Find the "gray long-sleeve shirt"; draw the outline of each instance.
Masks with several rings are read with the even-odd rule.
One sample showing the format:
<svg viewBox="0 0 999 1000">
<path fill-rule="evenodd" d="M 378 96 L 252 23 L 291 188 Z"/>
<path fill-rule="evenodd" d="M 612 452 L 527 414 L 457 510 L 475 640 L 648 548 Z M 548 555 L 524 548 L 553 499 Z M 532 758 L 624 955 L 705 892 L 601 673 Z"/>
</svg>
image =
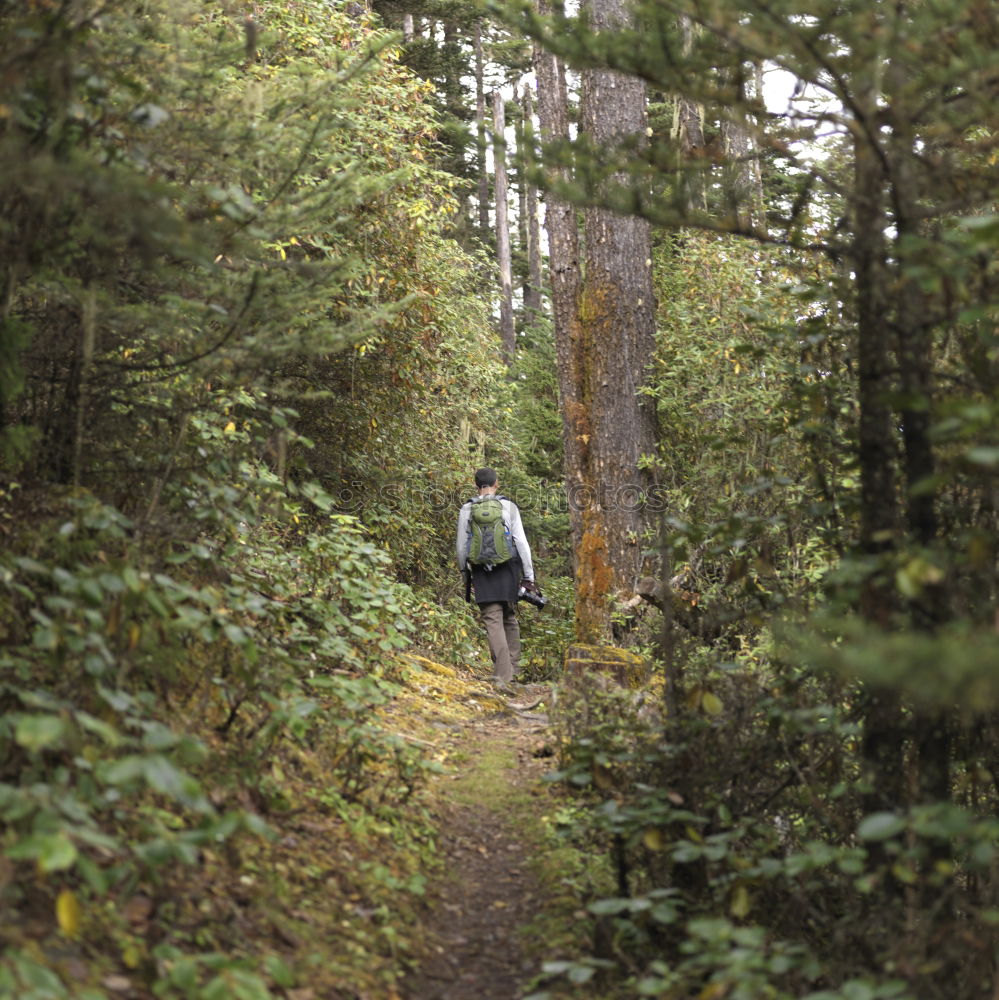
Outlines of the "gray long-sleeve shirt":
<svg viewBox="0 0 999 1000">
<path fill-rule="evenodd" d="M 524 577 L 529 580 L 534 580 L 532 553 L 524 531 L 519 509 L 514 502 L 504 497 L 498 497 L 501 503 L 505 523 L 510 532 L 516 552 L 522 564 Z M 471 511 L 471 500 L 462 506 L 459 514 L 456 537 L 456 553 L 459 569 L 464 571 L 466 567 L 469 539 L 469 522 Z"/>
</svg>

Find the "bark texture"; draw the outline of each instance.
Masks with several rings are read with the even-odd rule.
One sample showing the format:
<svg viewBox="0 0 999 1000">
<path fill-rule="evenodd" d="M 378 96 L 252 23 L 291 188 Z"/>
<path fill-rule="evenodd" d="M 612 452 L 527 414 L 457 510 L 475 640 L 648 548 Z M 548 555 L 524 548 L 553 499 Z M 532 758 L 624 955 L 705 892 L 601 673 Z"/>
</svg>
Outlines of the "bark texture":
<svg viewBox="0 0 999 1000">
<path fill-rule="evenodd" d="M 504 99 L 500 91 L 493 91 L 494 170 L 494 192 L 495 200 L 497 255 L 500 286 L 500 336 L 504 358 L 509 365 L 513 363 L 516 348 L 512 295 L 512 271 L 508 205 L 508 190 L 506 160 Z"/>
<path fill-rule="evenodd" d="M 728 113 L 731 117 L 723 118 L 720 125 L 722 152 L 724 163 L 724 191 L 726 202 L 726 212 L 739 231 L 748 231 L 754 224 L 755 190 L 756 186 L 754 167 L 758 165 L 754 153 L 749 124 L 743 111 L 746 99 L 742 73 L 731 74 L 732 101 Z"/>
<path fill-rule="evenodd" d="M 526 177 L 524 181 L 526 231 L 527 277 L 524 292 L 524 310 L 526 322 L 531 322 L 542 309 L 542 286 L 543 280 L 540 238 L 539 205 L 537 187 Z M 523 120 L 525 130 L 529 127 L 534 115 L 533 101 L 530 87 L 525 84 L 522 99 Z"/>
<path fill-rule="evenodd" d="M 582 500 L 582 532 L 577 550 L 577 624 L 582 641 L 600 641 L 609 635 L 610 597 L 619 592 L 633 593 L 643 569 L 642 534 L 647 526 L 642 497 L 651 485 L 650 475 L 640 468 L 642 457 L 654 454 L 655 429 L 653 408 L 638 393 L 654 351 L 655 306 L 651 274 L 651 233 L 646 220 L 618 215 L 598 206 L 585 211 L 585 275 L 579 302 L 580 331 L 573 370 L 579 379 L 578 401 L 572 416 L 580 446 L 581 479 L 587 488 Z M 582 126 L 598 150 L 644 141 L 646 126 L 644 82 L 610 70 L 590 69 L 583 74 Z M 599 31 L 622 25 L 628 20 L 623 0 L 592 0 L 592 26 Z"/>
<path fill-rule="evenodd" d="M 705 157 L 704 112 L 702 106 L 696 101 L 682 94 L 677 96 L 674 108 L 673 139 L 679 152 L 680 168 L 677 181 L 685 186 L 688 211 L 693 213 L 706 210 L 706 187 L 701 172 L 692 167 L 692 163 Z M 688 57 L 693 48 L 696 29 L 689 17 L 681 16 L 680 23 L 683 39 L 683 55 Z"/>
<path fill-rule="evenodd" d="M 577 634 L 582 642 L 605 642 L 610 631 L 611 598 L 620 591 L 632 593 L 643 570 L 641 534 L 646 526 L 642 499 L 651 477 L 639 468 L 641 457 L 655 450 L 654 414 L 637 393 L 654 348 L 654 312 L 648 223 L 597 208 L 585 210 L 585 282 L 582 277 L 577 213 L 572 205 L 548 191 L 546 211 L 559 389 L 562 406 L 566 480 L 575 563 Z M 609 70 L 589 70 L 584 74 L 582 124 L 596 148 L 607 149 L 626 141 L 641 142 L 646 128 L 644 83 Z M 537 47 L 535 53 L 541 135 L 546 144 L 569 136 L 565 76 L 558 59 Z M 626 23 L 622 0 L 595 0 L 591 7 L 593 27 L 598 31 Z M 563 167 L 548 167 L 549 178 L 556 183 L 563 175 Z M 551 13 L 546 0 L 539 0 L 539 13 Z"/>
<path fill-rule="evenodd" d="M 484 81 L 484 56 L 482 38 L 482 22 L 478 21 L 475 26 L 474 37 L 474 57 L 476 100 L 476 132 L 477 138 L 476 155 L 478 224 L 481 238 L 485 239 L 490 230 L 489 219 L 489 184 L 486 166 L 486 101 Z"/>
</svg>

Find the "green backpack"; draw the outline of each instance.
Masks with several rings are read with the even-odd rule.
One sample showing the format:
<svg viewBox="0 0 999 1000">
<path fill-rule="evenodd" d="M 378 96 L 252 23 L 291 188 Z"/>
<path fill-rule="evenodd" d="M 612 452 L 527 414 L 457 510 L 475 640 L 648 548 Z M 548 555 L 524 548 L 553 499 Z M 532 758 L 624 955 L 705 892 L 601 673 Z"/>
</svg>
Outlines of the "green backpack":
<svg viewBox="0 0 999 1000">
<path fill-rule="evenodd" d="M 499 496 L 490 495 L 472 499 L 469 523 L 469 540 L 467 560 L 469 565 L 493 567 L 509 561 L 513 555 L 513 545 L 509 530 L 503 521 L 503 509 Z"/>
</svg>

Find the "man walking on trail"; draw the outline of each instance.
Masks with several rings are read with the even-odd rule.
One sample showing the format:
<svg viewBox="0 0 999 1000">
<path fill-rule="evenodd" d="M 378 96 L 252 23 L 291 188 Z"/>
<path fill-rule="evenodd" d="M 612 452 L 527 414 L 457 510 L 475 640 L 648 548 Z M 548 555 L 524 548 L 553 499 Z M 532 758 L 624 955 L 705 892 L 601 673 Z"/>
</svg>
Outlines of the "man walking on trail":
<svg viewBox="0 0 999 1000">
<path fill-rule="evenodd" d="M 494 683 L 501 688 L 509 686 L 517 669 L 520 652 L 520 635 L 516 612 L 518 593 L 522 580 L 533 582 L 534 574 L 531 550 L 526 537 L 517 504 L 499 494 L 497 473 L 492 468 L 480 468 L 474 473 L 478 494 L 462 506 L 458 519 L 456 549 L 459 568 L 468 576 L 480 609 L 494 666 Z"/>
</svg>

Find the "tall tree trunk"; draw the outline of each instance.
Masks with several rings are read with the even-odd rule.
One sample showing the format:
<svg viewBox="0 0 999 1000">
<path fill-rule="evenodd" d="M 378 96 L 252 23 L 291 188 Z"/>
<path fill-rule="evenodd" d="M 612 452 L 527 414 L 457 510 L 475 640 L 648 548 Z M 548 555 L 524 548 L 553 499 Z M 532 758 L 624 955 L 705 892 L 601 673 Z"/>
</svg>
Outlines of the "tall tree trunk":
<svg viewBox="0 0 999 1000">
<path fill-rule="evenodd" d="M 931 435 L 933 389 L 933 314 L 915 270 L 921 263 L 911 259 L 912 248 L 923 234 L 919 214 L 919 173 L 913 120 L 918 111 L 912 108 L 907 70 L 903 61 L 893 56 L 886 75 L 892 114 L 892 133 L 888 145 L 892 211 L 894 218 L 894 260 L 898 275 L 894 287 L 896 352 L 902 400 L 901 417 L 907 525 L 910 538 L 920 550 L 928 548 L 937 540 L 936 490 L 930 485 L 936 466 Z M 922 708 L 914 712 L 913 724 L 918 753 L 920 799 L 925 802 L 947 802 L 951 800 L 951 730 L 946 710 Z M 931 630 L 949 617 L 947 590 L 940 581 L 928 581 L 923 593 L 909 603 L 913 627 Z M 939 839 L 932 847 L 933 860 L 941 861 L 949 855 L 949 844 Z"/>
<path fill-rule="evenodd" d="M 476 132 L 477 136 L 476 157 L 479 237 L 485 242 L 490 231 L 489 218 L 489 182 L 486 166 L 486 103 L 484 77 L 484 59 L 482 39 L 482 23 L 480 19 L 475 26 L 474 47 L 476 101 Z"/>
<path fill-rule="evenodd" d="M 407 44 L 413 41 L 414 37 L 414 19 L 412 13 L 407 13 L 403 15 L 403 41 Z"/>
<path fill-rule="evenodd" d="M 751 162 L 752 170 L 753 198 L 753 223 L 757 231 L 766 238 L 768 230 L 765 199 L 763 185 L 759 141 L 754 141 L 754 155 Z M 754 96 L 757 103 L 761 108 L 765 107 L 763 83 L 763 70 L 762 63 L 758 61 L 753 64 Z M 764 118 L 763 113 L 758 113 L 755 117 L 755 135 L 760 138 L 763 134 Z"/>
<path fill-rule="evenodd" d="M 88 282 L 84 287 L 81 304 L 80 361 L 79 378 L 73 442 L 72 479 L 74 486 L 80 486 L 82 482 L 83 459 L 85 428 L 87 423 L 90 392 L 90 386 L 96 342 L 97 320 L 97 301 L 96 288 Z"/>
<path fill-rule="evenodd" d="M 525 174 L 523 184 L 525 195 L 525 201 L 527 268 L 527 278 L 524 290 L 524 305 L 525 321 L 531 323 L 542 311 L 542 259 L 540 243 L 540 226 L 538 214 L 538 195 L 537 188 Z M 523 120 L 524 124 L 522 134 L 529 134 L 534 112 L 531 91 L 529 85 L 525 83 L 522 98 Z"/>
<path fill-rule="evenodd" d="M 906 486 L 906 521 L 911 537 L 919 545 L 931 545 L 938 533 L 934 489 L 928 484 L 936 469 L 931 436 L 933 386 L 932 363 L 932 315 L 915 270 L 919 263 L 911 259 L 911 248 L 921 235 L 919 218 L 916 141 L 905 94 L 905 73 L 894 59 L 887 77 L 903 76 L 895 83 L 898 93 L 892 99 L 893 132 L 889 144 L 891 180 L 891 199 L 895 228 L 894 256 L 898 279 L 894 286 L 896 349 L 902 394 L 901 423 Z"/>
<path fill-rule="evenodd" d="M 705 144 L 703 125 L 703 110 L 700 104 L 681 93 L 676 99 L 674 109 L 673 138 L 679 152 L 680 164 L 678 183 L 685 185 L 688 211 L 693 212 L 706 211 L 706 186 L 702 169 L 692 168 L 691 164 L 704 154 Z M 683 40 L 683 53 L 686 58 L 693 48 L 696 29 L 689 17 L 681 15 L 680 24 Z"/>
<path fill-rule="evenodd" d="M 515 158 L 519 165 L 514 175 L 514 185 L 517 191 L 517 248 L 524 263 L 521 286 L 522 302 L 526 305 L 528 294 L 528 281 L 526 263 L 529 250 L 529 241 L 527 211 L 527 185 L 525 180 L 526 146 L 525 120 L 522 111 L 522 101 L 515 87 L 514 96 L 520 109 L 515 130 L 516 142 Z M 522 312 L 526 314 L 526 307 Z"/>
<path fill-rule="evenodd" d="M 873 126 L 861 121 L 856 124 L 852 216 L 853 231 L 852 266 L 857 308 L 859 427 L 858 453 L 861 485 L 860 549 L 864 556 L 884 559 L 896 543 L 899 522 L 894 425 L 889 395 L 893 392 L 893 364 L 890 356 L 885 237 L 884 166 Z M 905 801 L 904 774 L 905 737 L 900 700 L 893 690 L 869 690 L 865 706 L 861 749 L 865 774 L 864 809 L 868 812 L 895 810 Z M 896 607 L 893 585 L 882 566 L 864 583 L 860 609 L 865 619 L 889 629 Z M 866 110 L 867 122 L 874 123 L 877 96 L 873 86 L 868 94 L 860 93 L 857 106 Z"/>
<path fill-rule="evenodd" d="M 731 117 L 722 118 L 721 127 L 721 138 L 724 161 L 724 188 L 729 216 L 740 231 L 745 232 L 753 226 L 754 185 L 752 147 L 749 130 L 744 111 L 746 97 L 742 83 L 741 68 L 738 74 L 736 91 L 732 93 L 728 113 Z"/>
<path fill-rule="evenodd" d="M 647 526 L 642 500 L 651 483 L 648 472 L 640 468 L 642 457 L 655 453 L 654 409 L 638 393 L 655 348 L 655 318 L 651 268 L 651 233 L 646 220 L 618 215 L 602 207 L 586 208 L 584 229 L 585 265 L 580 307 L 581 336 L 578 345 L 577 370 L 582 374 L 582 480 L 589 488 L 577 558 L 577 628 L 582 641 L 599 641 L 609 634 L 612 596 L 621 592 L 633 593 L 643 569 L 643 534 Z M 582 127 L 597 149 L 612 149 L 625 140 L 644 139 L 646 127 L 644 82 L 614 71 L 590 68 L 583 73 Z M 624 0 L 591 0 L 592 24 L 597 32 L 623 25 L 627 18 Z M 625 177 L 616 177 L 610 183 L 629 183 Z"/>
<path fill-rule="evenodd" d="M 578 309 L 581 280 L 579 249 L 579 230 L 576 208 L 550 188 L 546 194 L 545 226 L 548 238 L 548 268 L 556 351 L 556 360 L 563 430 L 565 484 L 575 563 L 582 534 L 582 519 L 579 498 L 582 492 L 582 451 L 586 427 L 581 374 L 578 370 L 581 338 Z M 559 59 L 539 45 L 534 46 L 534 64 L 537 81 L 539 126 L 542 144 L 568 140 L 569 135 L 567 92 L 564 69 Z M 556 184 L 567 177 L 567 169 L 559 165 L 546 169 L 550 182 Z M 543 15 L 551 15 L 550 0 L 538 0 L 538 11 Z"/>
<path fill-rule="evenodd" d="M 443 100 L 443 110 L 446 118 L 456 122 L 462 121 L 464 113 L 464 93 L 462 83 L 462 72 L 460 67 L 463 39 L 461 31 L 457 23 L 451 20 L 443 20 L 441 24 L 441 41 L 439 49 L 442 66 L 442 75 L 440 93 Z M 465 168 L 465 144 L 463 139 L 459 138 L 460 132 L 455 131 L 448 135 L 442 135 L 443 144 L 447 151 L 442 161 L 443 167 L 451 173 L 460 173 Z"/>
<path fill-rule="evenodd" d="M 500 91 L 493 91 L 493 140 L 497 257 L 500 282 L 500 336 L 504 357 L 508 365 L 513 363 L 516 348 L 512 296 L 512 275 L 507 186 L 504 99 Z"/>
</svg>

